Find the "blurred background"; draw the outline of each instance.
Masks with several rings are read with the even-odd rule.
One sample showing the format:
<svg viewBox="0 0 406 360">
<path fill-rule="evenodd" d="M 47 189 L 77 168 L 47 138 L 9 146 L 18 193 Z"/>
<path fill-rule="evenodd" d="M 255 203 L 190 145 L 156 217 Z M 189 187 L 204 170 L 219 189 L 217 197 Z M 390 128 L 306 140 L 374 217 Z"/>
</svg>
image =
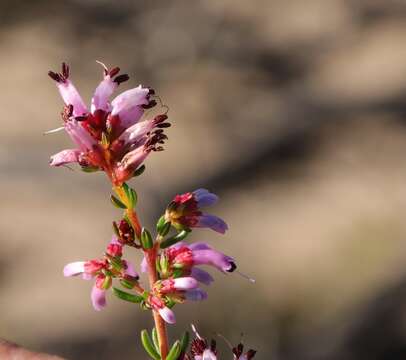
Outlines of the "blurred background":
<svg viewBox="0 0 406 360">
<path fill-rule="evenodd" d="M 207 337 L 219 331 L 234 344 L 241 340 L 259 351 L 256 360 L 322 360 L 406 359 L 406 52 L 406 1 L 397 0 L 258 0 L 136 1 L 88 0 L 44 1 L 1 0 L 0 5 L 0 75 L 1 82 L 0 179 L 1 190 L 0 211 L 0 336 L 37 351 L 51 352 L 70 359 L 145 359 L 139 343 L 139 330 L 153 326 L 149 314 L 109 296 L 109 307 L 97 314 L 90 305 L 90 283 L 62 277 L 62 268 L 67 262 L 99 256 L 111 236 L 111 221 L 120 215 L 108 202 L 110 187 L 103 174 L 92 174 L 48 167 L 48 156 L 72 145 L 65 133 L 43 136 L 44 131 L 60 126 L 61 99 L 46 71 L 59 69 L 62 60 L 71 64 L 72 79 L 88 103 L 102 72 L 95 59 L 120 68 L 132 77 L 120 90 L 141 84 L 153 86 L 170 108 L 171 123 L 166 151 L 150 156 L 144 176 L 132 183 L 139 193 L 141 219 L 151 226 L 174 194 L 205 187 L 219 194 L 222 200 L 213 212 L 227 220 L 231 230 L 223 237 L 206 230 L 196 232 L 192 239 L 206 241 L 238 260 L 240 270 L 258 280 L 254 285 L 235 274 L 226 277 L 218 273 L 207 302 L 177 307 L 178 326 L 170 328 L 173 339 L 193 321 Z M 139 255 L 132 251 L 128 256 L 139 261 Z"/>
</svg>

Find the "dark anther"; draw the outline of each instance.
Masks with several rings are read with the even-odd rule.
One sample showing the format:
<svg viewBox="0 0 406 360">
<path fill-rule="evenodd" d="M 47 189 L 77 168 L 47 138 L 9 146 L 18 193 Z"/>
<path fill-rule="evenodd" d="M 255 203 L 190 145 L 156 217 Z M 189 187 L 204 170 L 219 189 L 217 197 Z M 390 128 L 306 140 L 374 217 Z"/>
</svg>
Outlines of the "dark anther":
<svg viewBox="0 0 406 360">
<path fill-rule="evenodd" d="M 151 100 L 148 104 L 144 104 L 140 106 L 145 109 L 149 109 L 157 105 L 157 102 L 155 100 Z"/>
<path fill-rule="evenodd" d="M 62 112 L 61 111 L 61 116 L 64 122 L 67 122 L 69 120 L 73 113 L 73 105 L 69 104 L 71 105 L 65 105 Z"/>
<path fill-rule="evenodd" d="M 87 120 L 89 118 L 86 116 L 77 116 L 76 115 L 75 120 L 80 122 L 83 121 Z"/>
<path fill-rule="evenodd" d="M 248 360 L 252 359 L 255 355 L 257 351 L 252 349 L 250 349 L 247 353 L 246 355 L 247 359 Z"/>
<path fill-rule="evenodd" d="M 233 354 L 238 358 L 242 355 L 243 351 L 243 344 L 241 343 L 240 342 L 237 346 L 232 349 Z"/>
<path fill-rule="evenodd" d="M 62 82 L 62 79 L 61 79 L 59 74 L 55 73 L 56 72 L 49 71 L 48 73 L 48 77 L 49 75 L 54 81 L 58 82 Z"/>
<path fill-rule="evenodd" d="M 114 67 L 113 69 L 109 70 L 109 72 L 108 73 L 111 78 L 112 78 L 118 74 L 120 70 L 120 68 L 118 67 Z"/>
<path fill-rule="evenodd" d="M 236 264 L 234 262 L 230 262 L 230 269 L 226 270 L 226 271 L 231 273 L 232 272 L 236 270 L 237 268 Z"/>
<path fill-rule="evenodd" d="M 168 120 L 168 116 L 164 114 L 161 114 L 156 116 L 155 115 L 154 122 L 157 124 L 164 122 L 167 118 Z"/>
<path fill-rule="evenodd" d="M 65 80 L 69 78 L 69 67 L 64 61 L 62 64 L 62 74 Z"/>
<path fill-rule="evenodd" d="M 118 84 L 120 84 L 128 80 L 129 80 L 129 75 L 127 74 L 122 74 L 118 76 L 113 80 Z"/>
<path fill-rule="evenodd" d="M 191 344 L 191 354 L 194 356 L 202 355 L 207 345 L 206 341 L 201 339 L 194 339 Z"/>
<path fill-rule="evenodd" d="M 168 128 L 172 125 L 169 123 L 161 123 L 156 126 L 159 128 Z"/>
<path fill-rule="evenodd" d="M 216 342 L 213 338 L 211 341 L 210 347 L 213 352 L 216 352 Z"/>
<path fill-rule="evenodd" d="M 155 90 L 152 88 L 148 87 L 149 93 L 148 91 L 148 95 L 155 95 Z"/>
</svg>

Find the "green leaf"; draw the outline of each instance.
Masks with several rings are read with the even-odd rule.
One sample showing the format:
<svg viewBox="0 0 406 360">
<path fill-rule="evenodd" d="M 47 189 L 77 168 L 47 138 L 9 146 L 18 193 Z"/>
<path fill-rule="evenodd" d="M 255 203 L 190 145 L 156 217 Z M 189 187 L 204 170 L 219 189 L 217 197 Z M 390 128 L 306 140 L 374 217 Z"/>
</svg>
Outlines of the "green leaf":
<svg viewBox="0 0 406 360">
<path fill-rule="evenodd" d="M 113 195 L 112 194 L 110 198 L 112 203 L 115 207 L 122 209 L 126 209 L 128 207 L 124 204 L 118 199 Z"/>
<path fill-rule="evenodd" d="M 177 234 L 176 235 L 164 240 L 160 245 L 161 248 L 163 249 L 175 244 L 180 241 L 186 238 L 187 236 L 191 231 L 190 229 L 186 229 L 181 231 Z"/>
<path fill-rule="evenodd" d="M 147 229 L 143 228 L 141 234 L 141 243 L 144 249 L 151 249 L 153 246 L 153 242 L 152 237 L 150 233 Z"/>
<path fill-rule="evenodd" d="M 120 284 L 124 287 L 128 289 L 133 289 L 135 284 L 134 283 L 134 282 L 129 281 L 125 279 L 121 279 L 120 282 Z"/>
<path fill-rule="evenodd" d="M 160 350 L 159 341 L 157 331 L 155 327 L 152 330 L 152 338 L 155 348 L 159 354 Z"/>
<path fill-rule="evenodd" d="M 162 358 L 156 350 L 152 342 L 147 330 L 146 331 L 145 329 L 141 331 L 141 340 L 145 350 L 154 360 L 159 360 Z"/>
<path fill-rule="evenodd" d="M 181 353 L 186 353 L 189 344 L 190 338 L 189 331 L 188 333 L 186 330 L 182 337 L 180 343 Z"/>
<path fill-rule="evenodd" d="M 145 299 L 141 296 L 133 294 L 128 293 L 117 288 L 113 287 L 113 292 L 115 296 L 122 300 L 134 303 L 139 303 Z"/>
<path fill-rule="evenodd" d="M 166 360 L 177 360 L 181 352 L 181 348 L 179 340 L 177 340 L 173 345 L 168 354 L 166 358 Z"/>
<path fill-rule="evenodd" d="M 130 187 L 125 183 L 123 183 L 122 187 L 126 195 L 126 196 L 128 203 L 129 209 L 133 209 L 136 205 L 137 201 L 137 193 Z"/>
<path fill-rule="evenodd" d="M 133 174 L 134 177 L 140 176 L 145 170 L 146 166 L 145 168 L 145 165 L 141 165 L 138 169 L 137 168 Z"/>
</svg>

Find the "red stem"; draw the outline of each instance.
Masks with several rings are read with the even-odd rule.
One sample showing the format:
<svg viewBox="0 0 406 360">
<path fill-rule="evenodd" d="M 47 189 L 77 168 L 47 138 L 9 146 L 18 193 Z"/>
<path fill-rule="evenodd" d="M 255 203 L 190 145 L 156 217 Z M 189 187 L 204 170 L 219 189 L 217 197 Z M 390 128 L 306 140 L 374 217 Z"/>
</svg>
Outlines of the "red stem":
<svg viewBox="0 0 406 360">
<path fill-rule="evenodd" d="M 164 360 L 166 359 L 169 349 L 168 340 L 165 322 L 156 310 L 153 310 L 153 316 L 158 337 L 160 347 L 160 351 L 161 359 Z M 158 275 L 156 269 L 157 249 L 158 243 L 156 243 L 153 249 L 144 249 L 144 254 L 147 261 L 148 270 L 148 274 L 150 289 L 153 289 L 154 285 L 158 279 Z M 127 210 L 127 215 L 135 231 L 138 238 L 140 238 L 141 232 L 141 227 L 140 222 L 135 211 L 133 210 Z"/>
</svg>

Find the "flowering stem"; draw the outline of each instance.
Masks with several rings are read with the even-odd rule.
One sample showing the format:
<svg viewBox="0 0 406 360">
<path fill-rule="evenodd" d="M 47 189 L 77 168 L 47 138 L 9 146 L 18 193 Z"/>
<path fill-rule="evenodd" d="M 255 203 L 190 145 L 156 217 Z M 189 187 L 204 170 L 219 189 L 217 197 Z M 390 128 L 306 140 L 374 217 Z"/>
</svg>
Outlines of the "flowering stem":
<svg viewBox="0 0 406 360">
<path fill-rule="evenodd" d="M 164 360 L 166 359 L 169 349 L 168 340 L 165 322 L 156 310 L 152 310 L 153 312 L 153 316 L 158 336 L 160 351 L 161 359 Z M 149 284 L 152 290 L 154 285 L 158 279 L 158 275 L 156 269 L 157 247 L 158 243 L 151 249 L 144 249 L 144 254 L 147 261 Z M 138 238 L 140 238 L 141 234 L 141 226 L 139 220 L 135 211 L 128 209 L 126 212 L 129 220 L 135 231 Z"/>
</svg>

